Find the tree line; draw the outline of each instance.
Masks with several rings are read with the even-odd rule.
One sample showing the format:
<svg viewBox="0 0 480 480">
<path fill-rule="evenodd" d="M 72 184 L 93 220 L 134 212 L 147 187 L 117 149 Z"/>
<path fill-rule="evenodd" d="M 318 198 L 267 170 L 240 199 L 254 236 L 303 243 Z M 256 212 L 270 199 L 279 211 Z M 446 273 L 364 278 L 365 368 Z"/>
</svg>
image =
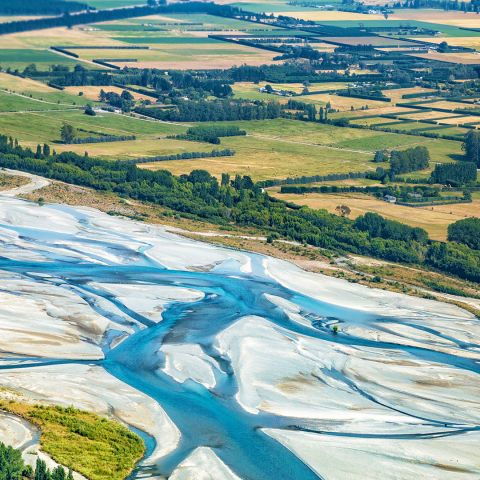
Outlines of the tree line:
<svg viewBox="0 0 480 480">
<path fill-rule="evenodd" d="M 272 119 L 280 117 L 281 113 L 281 108 L 279 103 L 275 102 L 251 101 L 219 99 L 211 101 L 202 100 L 198 101 L 181 101 L 173 108 L 136 107 L 135 112 L 142 115 L 165 121 L 188 122 L 233 121 L 238 120 L 257 120 Z"/>
<path fill-rule="evenodd" d="M 0 14 L 7 15 L 42 15 L 46 14 L 53 15 L 60 15 L 69 12 L 76 12 L 90 9 L 87 4 L 68 0 L 30 0 L 23 2 L 13 2 L 10 0 L 0 0 Z"/>
</svg>

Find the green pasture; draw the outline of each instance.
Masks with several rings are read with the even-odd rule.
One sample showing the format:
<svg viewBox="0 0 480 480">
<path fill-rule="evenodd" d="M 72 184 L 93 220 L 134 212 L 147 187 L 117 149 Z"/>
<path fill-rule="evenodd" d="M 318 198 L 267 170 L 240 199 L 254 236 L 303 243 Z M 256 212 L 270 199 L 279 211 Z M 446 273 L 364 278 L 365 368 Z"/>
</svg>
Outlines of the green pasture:
<svg viewBox="0 0 480 480">
<path fill-rule="evenodd" d="M 454 26 L 428 22 L 413 20 L 389 20 L 334 20 L 317 22 L 317 23 L 328 26 L 333 26 L 345 28 L 357 28 L 361 26 L 368 28 L 371 27 L 403 27 L 407 26 L 416 27 L 421 27 L 440 31 L 443 35 L 451 37 L 466 37 L 470 36 L 475 37 L 480 36 L 480 32 L 464 29 Z"/>
<path fill-rule="evenodd" d="M 21 70 L 33 63 L 36 64 L 38 70 L 48 70 L 51 65 L 56 64 L 68 65 L 73 67 L 78 61 L 54 53 L 48 50 L 34 49 L 0 49 L 0 66 L 4 71 L 8 68 Z"/>
</svg>

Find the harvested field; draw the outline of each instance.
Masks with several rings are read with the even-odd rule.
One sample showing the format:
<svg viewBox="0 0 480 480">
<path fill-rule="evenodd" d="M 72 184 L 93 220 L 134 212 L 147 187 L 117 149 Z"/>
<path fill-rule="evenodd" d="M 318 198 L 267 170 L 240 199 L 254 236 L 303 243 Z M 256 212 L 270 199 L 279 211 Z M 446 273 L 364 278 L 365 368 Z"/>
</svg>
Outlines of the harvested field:
<svg viewBox="0 0 480 480">
<path fill-rule="evenodd" d="M 430 108 L 437 108 L 455 110 L 461 109 L 462 110 L 472 110 L 479 109 L 479 106 L 471 105 L 460 102 L 451 101 L 445 100 L 441 100 L 436 102 L 428 103 L 421 105 Z"/>
<path fill-rule="evenodd" d="M 25 91 L 28 92 L 43 92 L 47 93 L 55 91 L 55 90 L 44 83 L 27 78 L 23 78 L 15 75 L 11 75 L 6 73 L 0 72 L 0 88 L 14 91 L 19 92 Z"/>
<path fill-rule="evenodd" d="M 330 102 L 332 108 L 341 111 L 350 111 L 352 106 L 355 109 L 359 109 L 366 106 L 370 109 L 374 109 L 379 110 L 385 108 L 391 107 L 391 103 L 367 99 L 361 99 L 353 97 L 344 97 L 333 94 L 321 93 L 301 97 L 302 101 L 312 103 L 316 103 L 320 105 L 325 105 Z M 363 114 L 370 114 L 370 112 L 366 113 Z"/>
<path fill-rule="evenodd" d="M 265 56 L 261 55 L 248 56 L 248 55 L 241 56 L 240 58 L 232 56 L 222 58 L 216 55 L 210 56 L 202 56 L 196 60 L 189 59 L 172 61 L 167 59 L 160 61 L 147 61 L 131 63 L 127 62 L 116 62 L 113 64 L 121 68 L 128 67 L 133 67 L 143 69 L 173 69 L 180 70 L 199 69 L 204 70 L 213 69 L 226 69 L 235 66 L 239 66 L 243 64 L 247 64 L 253 66 L 258 66 L 266 64 L 275 63 L 272 56 L 267 53 Z"/>
<path fill-rule="evenodd" d="M 463 125 L 467 123 L 475 122 L 476 123 L 480 123 L 480 116 L 461 116 L 457 117 L 454 117 L 446 119 L 442 119 L 439 123 L 449 125 Z"/>
<path fill-rule="evenodd" d="M 411 87 L 407 88 L 394 89 L 388 90 L 390 89 L 383 90 L 383 93 L 386 97 L 391 98 L 394 103 L 401 102 L 399 103 L 417 100 L 421 97 L 412 99 L 405 99 L 401 97 L 404 95 L 435 92 L 434 89 L 418 87 Z"/>
<path fill-rule="evenodd" d="M 479 17 L 477 14 L 470 12 L 466 13 L 459 11 L 449 11 L 430 9 L 403 9 L 397 11 L 389 17 L 392 20 L 411 20 L 450 25 L 466 28 L 479 28 Z"/>
<path fill-rule="evenodd" d="M 449 45 L 473 48 L 480 51 L 480 31 L 478 36 L 466 36 L 458 37 L 460 36 L 450 37 L 446 38 L 442 36 L 440 37 L 435 37 L 421 38 L 427 42 L 439 44 L 443 41 L 448 40 Z M 448 55 L 447 53 L 442 55 Z"/>
<path fill-rule="evenodd" d="M 408 55 L 420 58 L 431 60 L 435 60 L 443 62 L 458 64 L 458 63 L 466 65 L 480 65 L 480 53 L 461 52 L 449 53 L 442 53 L 432 50 L 427 53 L 413 53 Z"/>
<path fill-rule="evenodd" d="M 421 111 L 417 113 L 413 113 L 401 116 L 402 119 L 411 120 L 438 120 L 438 121 L 451 118 L 452 119 L 460 117 L 462 115 L 455 114 L 451 114 L 435 111 Z"/>
<path fill-rule="evenodd" d="M 411 112 L 414 113 L 419 111 L 403 107 L 399 107 L 395 106 L 390 103 L 380 102 L 383 104 L 377 108 L 371 108 L 367 111 L 362 110 L 350 111 L 339 114 L 337 113 L 331 115 L 331 118 L 338 118 L 345 117 L 351 119 L 366 116 L 378 115 L 391 114 L 399 114 L 407 112 Z"/>
</svg>

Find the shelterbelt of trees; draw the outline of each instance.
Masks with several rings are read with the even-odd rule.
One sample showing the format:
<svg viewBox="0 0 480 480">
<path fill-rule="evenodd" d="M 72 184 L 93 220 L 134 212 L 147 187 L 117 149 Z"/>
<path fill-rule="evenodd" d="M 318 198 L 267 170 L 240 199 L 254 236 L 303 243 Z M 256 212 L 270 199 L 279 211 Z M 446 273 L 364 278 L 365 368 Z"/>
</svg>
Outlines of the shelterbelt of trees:
<svg viewBox="0 0 480 480">
<path fill-rule="evenodd" d="M 443 243 L 431 241 L 423 229 L 410 227 L 398 222 L 387 220 L 375 213 L 368 213 L 354 221 L 331 214 L 324 210 L 315 210 L 305 207 L 300 208 L 272 198 L 247 176 L 237 176 L 232 180 L 228 174 L 223 174 L 220 182 L 205 170 L 194 170 L 188 175 L 174 176 L 168 171 L 151 171 L 139 169 L 135 164 L 94 159 L 68 152 L 57 155 L 43 155 L 38 159 L 30 149 L 21 147 L 13 139 L 3 136 L 0 140 L 0 166 L 34 173 L 42 176 L 138 199 L 164 206 L 187 217 L 207 220 L 220 225 L 235 224 L 241 226 L 253 226 L 275 235 L 314 246 L 344 253 L 355 253 L 400 262 L 424 265 L 474 281 L 480 281 L 480 251 L 458 242 Z"/>
<path fill-rule="evenodd" d="M 38 15 L 47 14 L 60 15 L 66 12 L 74 12 L 88 9 L 88 5 L 82 2 L 63 0 L 33 0 L 12 2 L 11 0 L 0 0 L 0 14 L 15 15 Z"/>
</svg>

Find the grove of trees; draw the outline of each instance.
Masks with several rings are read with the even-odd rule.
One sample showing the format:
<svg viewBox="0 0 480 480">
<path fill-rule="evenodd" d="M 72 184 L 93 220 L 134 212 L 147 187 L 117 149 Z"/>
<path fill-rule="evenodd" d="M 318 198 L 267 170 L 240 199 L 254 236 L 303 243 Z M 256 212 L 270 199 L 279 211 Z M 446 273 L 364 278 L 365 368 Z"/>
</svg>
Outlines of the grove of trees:
<svg viewBox="0 0 480 480">
<path fill-rule="evenodd" d="M 475 218 L 473 217 L 460 220 L 448 226 L 448 240 L 463 244 L 475 250 L 480 250 L 480 218 Z"/>
</svg>

